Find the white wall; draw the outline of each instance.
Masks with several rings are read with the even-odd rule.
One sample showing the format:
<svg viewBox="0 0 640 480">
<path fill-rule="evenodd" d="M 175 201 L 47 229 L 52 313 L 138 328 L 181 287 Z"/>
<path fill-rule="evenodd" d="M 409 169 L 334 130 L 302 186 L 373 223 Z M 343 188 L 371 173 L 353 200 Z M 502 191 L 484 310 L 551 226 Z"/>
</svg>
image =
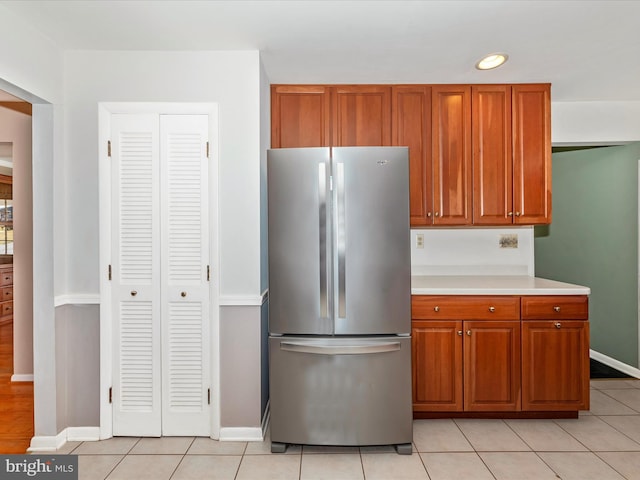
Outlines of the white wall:
<svg viewBox="0 0 640 480">
<path fill-rule="evenodd" d="M 220 295 L 260 295 L 260 136 L 259 53 L 255 51 L 223 52 L 109 52 L 77 51 L 67 53 L 65 60 L 65 140 L 68 217 L 67 272 L 69 294 L 95 294 L 99 293 L 98 260 L 98 171 L 97 164 L 98 119 L 97 102 L 217 102 L 219 106 L 220 144 L 219 148 L 220 168 Z"/>
<path fill-rule="evenodd" d="M 62 53 L 47 38 L 4 7 L 0 4 L 0 78 L 29 93 L 30 98 L 20 97 L 31 102 L 35 100 L 33 95 L 52 103 L 59 103 L 62 99 Z M 0 84 L 0 88 L 7 89 L 6 86 Z"/>
<path fill-rule="evenodd" d="M 632 142 L 640 140 L 640 101 L 631 101 L 629 102 L 552 102 L 552 144 L 557 145 L 577 144 L 581 145 L 596 144 L 611 144 Z"/>
<path fill-rule="evenodd" d="M 220 311 L 221 425 L 230 428 L 241 427 L 259 429 L 261 422 L 261 364 L 260 345 L 261 323 L 261 162 L 264 157 L 261 146 L 261 111 L 263 106 L 259 53 L 255 51 L 223 52 L 109 52 L 75 51 L 65 55 L 65 171 L 68 238 L 66 251 L 67 277 L 66 294 L 74 298 L 99 293 L 99 273 L 98 184 L 98 102 L 216 102 L 219 108 L 219 221 L 220 259 L 212 268 L 220 270 L 219 299 L 224 306 Z M 79 391 L 67 390 L 65 402 L 91 412 L 91 406 L 78 399 Z M 83 360 L 89 365 L 99 365 L 98 351 Z M 67 322 L 68 337 L 76 335 L 78 323 Z M 90 315 L 97 315 L 97 309 L 81 316 L 95 325 Z M 93 398 L 90 394 L 83 399 L 88 402 Z"/>
</svg>

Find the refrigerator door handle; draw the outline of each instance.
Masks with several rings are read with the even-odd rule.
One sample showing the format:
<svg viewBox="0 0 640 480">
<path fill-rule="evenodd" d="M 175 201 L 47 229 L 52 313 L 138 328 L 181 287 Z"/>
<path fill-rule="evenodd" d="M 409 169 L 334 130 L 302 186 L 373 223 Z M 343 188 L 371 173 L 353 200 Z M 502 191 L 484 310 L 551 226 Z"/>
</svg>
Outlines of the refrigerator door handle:
<svg viewBox="0 0 640 480">
<path fill-rule="evenodd" d="M 327 218 L 327 206 L 326 163 L 319 163 L 319 199 L 319 253 L 320 279 L 320 318 L 328 318 L 328 305 L 329 299 L 327 289 L 327 226 L 326 222 Z"/>
<path fill-rule="evenodd" d="M 337 185 L 337 251 L 338 273 L 338 318 L 346 318 L 346 267 L 345 263 L 346 243 L 345 192 L 345 179 L 344 164 L 340 162 L 336 163 Z"/>
<path fill-rule="evenodd" d="M 313 354 L 326 355 L 352 355 L 373 354 L 391 352 L 400 350 L 401 346 L 400 342 L 391 342 L 379 343 L 381 342 L 358 343 L 351 345 L 330 345 L 314 343 L 310 343 L 286 342 L 284 341 L 280 343 L 280 349 L 284 351 Z"/>
</svg>

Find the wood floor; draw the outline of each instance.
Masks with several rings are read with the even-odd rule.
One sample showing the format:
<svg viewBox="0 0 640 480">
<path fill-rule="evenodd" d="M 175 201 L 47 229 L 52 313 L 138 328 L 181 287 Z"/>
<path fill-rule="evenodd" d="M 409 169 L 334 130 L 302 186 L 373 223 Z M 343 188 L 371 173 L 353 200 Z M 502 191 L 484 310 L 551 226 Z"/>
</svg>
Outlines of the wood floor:
<svg viewBox="0 0 640 480">
<path fill-rule="evenodd" d="M 10 453 L 17 454 L 26 452 L 34 432 L 33 421 L 33 382 L 10 382 L 13 371 L 13 323 L 0 324 L 0 453 L 6 454 Z"/>
</svg>

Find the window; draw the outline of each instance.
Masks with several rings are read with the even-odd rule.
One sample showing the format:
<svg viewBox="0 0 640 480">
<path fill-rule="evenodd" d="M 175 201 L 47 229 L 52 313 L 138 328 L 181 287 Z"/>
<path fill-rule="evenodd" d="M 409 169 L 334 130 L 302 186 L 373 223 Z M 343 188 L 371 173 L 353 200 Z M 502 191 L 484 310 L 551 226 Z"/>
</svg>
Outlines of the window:
<svg viewBox="0 0 640 480">
<path fill-rule="evenodd" d="M 13 197 L 12 193 L 13 175 L 12 143 L 0 142 L 0 255 L 13 255 Z"/>
<path fill-rule="evenodd" d="M 0 255 L 13 255 L 13 205 L 11 199 L 0 199 Z"/>
</svg>

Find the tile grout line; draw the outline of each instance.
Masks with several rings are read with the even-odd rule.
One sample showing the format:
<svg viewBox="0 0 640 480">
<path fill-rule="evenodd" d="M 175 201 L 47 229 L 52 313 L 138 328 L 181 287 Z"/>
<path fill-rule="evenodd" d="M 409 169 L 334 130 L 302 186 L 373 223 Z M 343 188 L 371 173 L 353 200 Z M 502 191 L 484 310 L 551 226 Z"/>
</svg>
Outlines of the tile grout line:
<svg viewBox="0 0 640 480">
<path fill-rule="evenodd" d="M 187 454 L 187 453 L 194 443 L 196 437 L 192 437 L 192 439 L 190 443 L 187 447 L 184 453 L 179 461 L 176 465 L 173 471 L 169 476 L 169 480 L 171 480 L 175 474 L 180 465 L 181 465 Z"/>
<path fill-rule="evenodd" d="M 635 412 L 635 414 L 640 414 L 640 411 L 639 411 L 623 402 L 608 394 L 607 391 L 614 390 L 636 390 L 635 388 L 633 389 L 615 389 L 599 390 L 601 393 L 625 407 L 626 407 Z"/>
<path fill-rule="evenodd" d="M 634 479 L 630 479 L 619 471 L 612 465 L 610 464 L 596 452 L 591 452 L 598 458 L 622 477 L 623 478 L 626 480 L 632 480 Z"/>
<path fill-rule="evenodd" d="M 543 464 L 559 478 L 561 478 L 559 472 L 558 472 L 542 458 L 540 454 L 541 452 L 534 449 L 532 445 L 531 445 L 521 436 L 518 433 L 507 421 L 504 422 L 511 431 L 526 445 L 527 445 L 536 456 L 538 458 L 543 462 Z"/>
</svg>

